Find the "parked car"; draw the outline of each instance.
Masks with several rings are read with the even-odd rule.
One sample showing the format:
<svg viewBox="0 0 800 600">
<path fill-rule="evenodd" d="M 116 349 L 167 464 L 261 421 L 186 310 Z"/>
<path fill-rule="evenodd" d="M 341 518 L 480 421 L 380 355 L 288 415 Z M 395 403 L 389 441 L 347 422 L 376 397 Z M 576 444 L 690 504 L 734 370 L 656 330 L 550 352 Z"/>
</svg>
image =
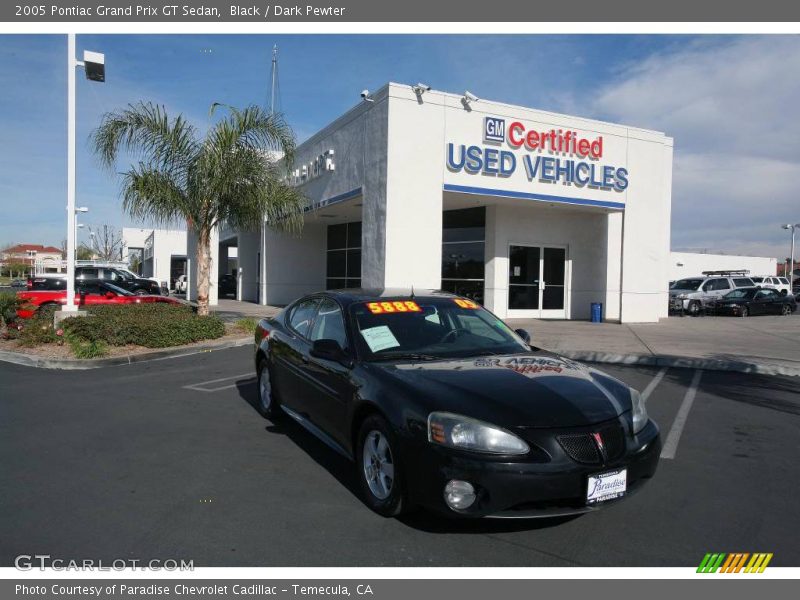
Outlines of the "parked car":
<svg viewBox="0 0 800 600">
<path fill-rule="evenodd" d="M 506 517 L 557 516 L 597 510 L 641 488 L 655 474 L 660 452 L 659 427 L 648 417 L 640 393 L 599 370 L 530 346 L 527 332 L 513 330 L 474 301 L 443 292 L 400 294 L 371 290 L 339 290 L 309 295 L 296 301 L 272 318 L 261 320 L 255 334 L 255 366 L 258 379 L 258 409 L 271 420 L 284 413 L 352 461 L 366 505 L 383 516 L 394 516 L 417 504 L 453 517 L 501 516 Z M 308 492 L 324 498 L 323 489 Z"/>
<path fill-rule="evenodd" d="M 221 276 L 218 282 L 218 293 L 219 297 L 233 296 L 235 297 L 237 293 L 237 281 L 235 276 L 228 274 L 226 274 Z"/>
<path fill-rule="evenodd" d="M 100 280 L 83 280 L 76 283 L 75 305 L 82 306 L 117 304 L 152 303 L 157 302 L 161 303 L 180 304 L 180 302 L 170 297 L 154 295 L 138 295 L 108 282 Z M 17 292 L 17 297 L 24 301 L 24 305 L 16 312 L 19 318 L 32 318 L 39 310 L 50 307 L 56 308 L 66 304 L 67 290 L 35 290 L 31 291 Z"/>
<path fill-rule="evenodd" d="M 31 275 L 27 280 L 26 285 L 28 290 L 62 290 L 66 289 L 67 283 L 66 274 L 42 274 L 40 275 Z"/>
<path fill-rule="evenodd" d="M 775 289 L 782 295 L 788 294 L 790 291 L 790 287 L 788 279 L 784 277 L 772 276 L 757 276 L 752 278 L 756 286 L 762 288 Z"/>
<path fill-rule="evenodd" d="M 753 281 L 748 277 L 706 277 L 702 276 L 682 279 L 674 282 L 669 288 L 669 310 L 684 312 L 696 317 L 715 301 L 734 289 L 754 287 Z"/>
<path fill-rule="evenodd" d="M 99 280 L 106 281 L 131 292 L 138 295 L 167 295 L 169 291 L 164 291 L 157 281 L 136 276 L 129 271 L 115 267 L 105 266 L 79 266 L 75 268 L 76 281 L 87 280 Z"/>
<path fill-rule="evenodd" d="M 752 315 L 771 314 L 791 315 L 796 309 L 797 303 L 794 297 L 789 294 L 781 295 L 777 290 L 764 288 L 745 288 L 732 291 L 715 302 L 714 309 L 717 314 L 725 314 L 744 317 Z"/>
</svg>

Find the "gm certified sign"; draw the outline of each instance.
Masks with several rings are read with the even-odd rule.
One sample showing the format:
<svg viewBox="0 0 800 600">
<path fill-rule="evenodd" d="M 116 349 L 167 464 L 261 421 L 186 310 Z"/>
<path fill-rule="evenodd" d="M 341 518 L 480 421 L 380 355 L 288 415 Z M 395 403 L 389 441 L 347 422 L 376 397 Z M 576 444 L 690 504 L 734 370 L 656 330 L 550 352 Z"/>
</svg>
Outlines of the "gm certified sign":
<svg viewBox="0 0 800 600">
<path fill-rule="evenodd" d="M 484 142 L 495 142 L 502 143 L 505 139 L 505 120 L 500 118 L 488 116 L 484 118 Z"/>
</svg>

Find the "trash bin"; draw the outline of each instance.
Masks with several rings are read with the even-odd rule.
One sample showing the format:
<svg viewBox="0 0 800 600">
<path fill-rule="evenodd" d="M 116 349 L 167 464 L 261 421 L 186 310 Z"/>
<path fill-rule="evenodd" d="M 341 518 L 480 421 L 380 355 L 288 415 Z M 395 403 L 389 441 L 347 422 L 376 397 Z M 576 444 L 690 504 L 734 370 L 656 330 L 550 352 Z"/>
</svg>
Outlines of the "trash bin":
<svg viewBox="0 0 800 600">
<path fill-rule="evenodd" d="M 591 323 L 602 323 L 602 303 L 591 303 Z"/>
</svg>

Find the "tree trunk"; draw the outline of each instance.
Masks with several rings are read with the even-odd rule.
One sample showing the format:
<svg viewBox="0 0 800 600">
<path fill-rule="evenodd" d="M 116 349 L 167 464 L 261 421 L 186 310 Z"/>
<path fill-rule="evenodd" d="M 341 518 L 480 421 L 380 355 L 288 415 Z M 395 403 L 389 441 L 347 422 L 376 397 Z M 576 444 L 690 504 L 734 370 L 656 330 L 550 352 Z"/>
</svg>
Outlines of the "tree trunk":
<svg viewBox="0 0 800 600">
<path fill-rule="evenodd" d="M 210 242 L 210 230 L 203 229 L 197 232 L 198 236 L 196 260 L 197 264 L 197 287 L 198 293 L 197 297 L 198 309 L 198 314 L 204 316 L 209 314 L 210 271 L 211 267 Z"/>
</svg>

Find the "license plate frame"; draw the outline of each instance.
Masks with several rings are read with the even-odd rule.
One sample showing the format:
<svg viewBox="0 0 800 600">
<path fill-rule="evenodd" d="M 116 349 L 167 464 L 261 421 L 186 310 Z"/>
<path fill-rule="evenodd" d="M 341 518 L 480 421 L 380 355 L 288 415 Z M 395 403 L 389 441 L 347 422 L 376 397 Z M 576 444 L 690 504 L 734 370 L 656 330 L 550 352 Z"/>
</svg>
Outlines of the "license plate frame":
<svg viewBox="0 0 800 600">
<path fill-rule="evenodd" d="M 627 467 L 622 467 L 614 470 L 592 474 L 587 477 L 586 492 L 586 504 L 591 506 L 623 498 L 627 493 Z"/>
</svg>

